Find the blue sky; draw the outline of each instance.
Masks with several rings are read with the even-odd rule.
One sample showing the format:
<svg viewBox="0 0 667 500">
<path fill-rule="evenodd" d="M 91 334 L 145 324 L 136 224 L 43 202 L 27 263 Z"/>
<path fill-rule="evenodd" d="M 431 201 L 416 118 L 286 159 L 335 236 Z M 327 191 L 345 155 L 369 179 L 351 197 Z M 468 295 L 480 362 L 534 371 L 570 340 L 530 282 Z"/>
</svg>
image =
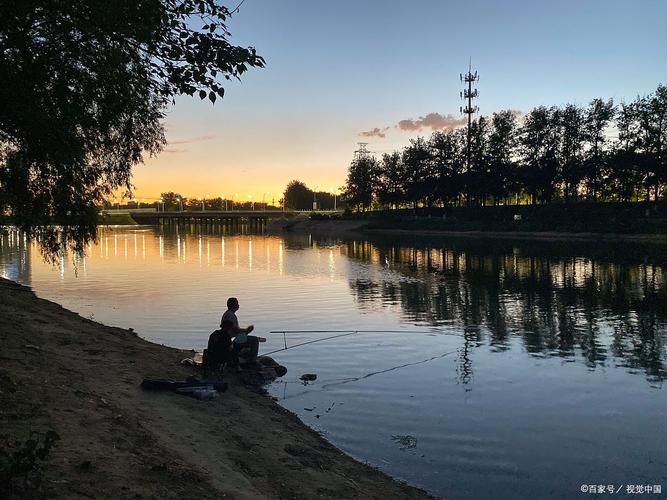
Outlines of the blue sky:
<svg viewBox="0 0 667 500">
<path fill-rule="evenodd" d="M 241 83 L 229 83 L 225 99 L 214 104 L 180 97 L 167 117 L 168 139 L 174 143 L 159 157 L 138 168 L 134 181 L 140 194 L 149 198 L 164 190 L 178 189 L 188 196 L 216 195 L 238 192 L 240 198 L 280 192 L 288 181 L 297 177 L 315 188 L 341 187 L 357 141 L 369 142 L 369 150 L 382 152 L 400 148 L 416 135 L 430 135 L 431 128 L 408 132 L 395 127 L 400 120 L 415 119 L 434 112 L 459 116 L 459 73 L 466 71 L 469 56 L 480 75 L 478 104 L 483 115 L 502 109 L 528 110 L 540 104 L 586 103 L 595 97 L 610 97 L 618 101 L 653 91 L 659 83 L 667 83 L 665 52 L 667 45 L 667 0 L 552 1 L 366 1 L 246 0 L 228 25 L 235 45 L 253 45 L 266 60 L 267 68 L 248 72 Z M 385 129 L 385 137 L 361 138 L 358 133 L 376 128 Z"/>
</svg>

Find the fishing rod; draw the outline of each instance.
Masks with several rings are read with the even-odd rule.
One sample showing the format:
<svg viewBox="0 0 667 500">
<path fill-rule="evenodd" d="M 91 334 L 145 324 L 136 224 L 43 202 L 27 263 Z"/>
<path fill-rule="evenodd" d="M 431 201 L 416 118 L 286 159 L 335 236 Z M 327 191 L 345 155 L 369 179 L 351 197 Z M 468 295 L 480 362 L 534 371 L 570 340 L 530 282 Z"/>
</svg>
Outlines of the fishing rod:
<svg viewBox="0 0 667 500">
<path fill-rule="evenodd" d="M 401 333 L 422 334 L 435 333 L 432 331 L 421 331 L 399 330 L 282 330 L 280 331 L 271 331 L 268 333 L 277 334 L 283 334 L 284 343 L 284 347 L 267 353 L 264 355 L 268 355 L 298 347 L 327 340 L 329 340 L 354 335 L 360 333 Z M 299 343 L 288 347 L 286 340 L 286 333 L 337 333 L 337 335 L 330 336 Z M 445 332 L 439 332 L 442 334 L 449 334 Z M 448 335 L 456 335 L 452 333 Z"/>
</svg>

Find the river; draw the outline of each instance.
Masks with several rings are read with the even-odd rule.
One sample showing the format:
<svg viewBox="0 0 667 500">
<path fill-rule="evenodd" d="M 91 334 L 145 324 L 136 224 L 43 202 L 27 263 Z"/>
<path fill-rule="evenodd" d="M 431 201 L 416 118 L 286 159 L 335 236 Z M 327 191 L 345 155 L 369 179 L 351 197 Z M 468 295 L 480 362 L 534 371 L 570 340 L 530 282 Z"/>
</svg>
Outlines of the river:
<svg viewBox="0 0 667 500">
<path fill-rule="evenodd" d="M 104 324 L 133 328 L 144 338 L 171 346 L 201 350 L 219 321 L 229 295 L 240 298 L 239 322 L 254 325 L 257 333 L 269 338 L 262 348 L 288 367 L 288 374 L 268 389 L 278 401 L 344 451 L 405 481 L 451 499 L 496 498 L 575 498 L 592 487 L 620 489 L 618 497 L 631 485 L 667 487 L 667 401 L 664 384 L 667 372 L 667 253 L 665 247 L 633 244 L 565 243 L 381 236 L 355 239 L 228 234 L 223 229 L 167 231 L 151 227 L 100 228 L 99 241 L 89 247 L 86 257 L 66 256 L 54 266 L 43 261 L 36 246 L 14 231 L 0 232 L 0 275 L 30 286 L 38 295 Z M 302 373 L 317 373 L 317 381 L 305 384 L 298 379 Z M 298 346 L 302 343 L 340 334 L 357 333 Z"/>
</svg>

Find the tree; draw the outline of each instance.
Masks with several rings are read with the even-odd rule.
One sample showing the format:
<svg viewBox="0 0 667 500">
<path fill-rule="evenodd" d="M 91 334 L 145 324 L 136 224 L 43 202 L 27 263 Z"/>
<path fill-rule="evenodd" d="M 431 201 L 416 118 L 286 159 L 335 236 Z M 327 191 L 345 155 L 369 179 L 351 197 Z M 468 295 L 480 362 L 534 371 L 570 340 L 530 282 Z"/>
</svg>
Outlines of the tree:
<svg viewBox="0 0 667 500">
<path fill-rule="evenodd" d="M 526 117 L 521 133 L 522 160 L 523 162 L 521 176 L 524 188 L 531 198 L 532 204 L 538 200 L 548 202 L 552 199 L 556 186 L 558 167 L 556 149 L 559 142 L 558 111 L 555 107 L 548 108 L 543 105 L 532 110 Z"/>
<path fill-rule="evenodd" d="M 614 143 L 613 152 L 610 158 L 611 185 L 609 186 L 612 196 L 616 195 L 623 201 L 629 201 L 642 182 L 641 159 L 639 152 L 641 141 L 639 114 L 639 106 L 640 98 L 631 104 L 621 103 L 617 114 L 616 125 L 618 132 L 618 140 Z"/>
<path fill-rule="evenodd" d="M 405 196 L 403 183 L 404 179 L 404 171 L 400 152 L 384 153 L 378 167 L 377 191 L 378 199 L 380 203 L 389 205 L 395 208 L 399 204 L 404 201 Z"/>
<path fill-rule="evenodd" d="M 465 137 L 460 129 L 459 131 L 434 132 L 429 140 L 429 147 L 431 151 L 432 161 L 432 166 L 436 180 L 436 186 L 435 191 L 436 197 L 446 204 L 453 200 L 457 200 L 462 190 L 462 174 L 465 164 Z"/>
<path fill-rule="evenodd" d="M 496 204 L 503 198 L 508 196 L 513 185 L 515 175 L 513 158 L 515 154 L 517 127 L 516 118 L 514 112 L 508 110 L 492 114 L 492 128 L 488 140 L 488 164 L 489 174 L 488 193 L 492 195 Z"/>
<path fill-rule="evenodd" d="M 423 201 L 429 204 L 436 195 L 436 178 L 431 159 L 430 149 L 423 137 L 410 140 L 410 144 L 403 149 L 402 156 L 402 162 L 404 166 L 405 177 L 404 182 L 404 190 L 407 200 L 413 203 L 413 208 L 416 208 L 418 202 Z"/>
<path fill-rule="evenodd" d="M 317 203 L 317 208 L 321 210 L 330 210 L 334 209 L 334 196 L 332 193 L 324 191 L 318 191 L 313 193 L 315 199 Z"/>
<path fill-rule="evenodd" d="M 159 196 L 163 201 L 164 209 L 168 211 L 171 210 L 178 210 L 180 209 L 184 199 L 179 193 L 171 192 L 164 192 Z"/>
<path fill-rule="evenodd" d="M 0 213 L 11 214 L 16 225 L 30 236 L 42 235 L 40 240 L 53 255 L 69 239 L 79 252 L 96 233 L 97 205 L 119 188 L 131 192 L 131 170 L 144 156 L 158 154 L 165 142 L 162 120 L 167 107 L 181 94 L 214 100 L 225 95 L 220 81 L 239 77 L 250 67 L 263 67 L 264 61 L 253 49 L 230 45 L 225 24 L 232 12 L 214 0 L 72 0 L 67 2 L 4 2 L 0 8 Z"/>
<path fill-rule="evenodd" d="M 478 204 L 484 205 L 487 195 L 491 189 L 491 178 L 488 160 L 488 136 L 489 134 L 488 121 L 484 116 L 481 116 L 472 123 L 470 133 L 470 170 L 468 173 L 466 181 L 466 190 L 472 198 L 476 198 Z"/>
<path fill-rule="evenodd" d="M 378 163 L 375 157 L 369 154 L 359 154 L 351 163 L 348 172 L 345 189 L 344 197 L 349 205 L 359 207 L 363 210 L 370 209 L 372 205 L 377 186 L 378 174 Z"/>
<path fill-rule="evenodd" d="M 614 115 L 615 109 L 613 104 L 613 100 L 594 99 L 590 104 L 586 112 L 585 122 L 584 127 L 589 148 L 587 156 L 584 162 L 584 169 L 585 173 L 584 180 L 587 190 L 587 194 L 596 201 L 603 188 L 607 157 L 605 146 L 607 140 L 606 131 Z"/>
<path fill-rule="evenodd" d="M 561 138 L 559 150 L 560 163 L 561 167 L 560 179 L 563 185 L 563 195 L 566 200 L 576 199 L 578 195 L 578 189 L 584 175 L 583 168 L 584 146 L 585 142 L 584 119 L 584 110 L 575 104 L 567 104 L 564 109 L 560 111 L 560 118 Z"/>
<path fill-rule="evenodd" d="M 638 118 L 640 123 L 642 169 L 644 178 L 643 183 L 646 190 L 646 200 L 650 199 L 650 191 L 654 191 L 654 199 L 658 200 L 660 186 L 667 183 L 667 86 L 659 85 L 655 93 L 644 98 L 638 100 L 637 105 Z"/>
<path fill-rule="evenodd" d="M 288 183 L 284 193 L 285 207 L 297 210 L 309 210 L 313 208 L 314 195 L 313 191 L 308 188 L 303 182 L 297 180 L 293 180 Z"/>
</svg>

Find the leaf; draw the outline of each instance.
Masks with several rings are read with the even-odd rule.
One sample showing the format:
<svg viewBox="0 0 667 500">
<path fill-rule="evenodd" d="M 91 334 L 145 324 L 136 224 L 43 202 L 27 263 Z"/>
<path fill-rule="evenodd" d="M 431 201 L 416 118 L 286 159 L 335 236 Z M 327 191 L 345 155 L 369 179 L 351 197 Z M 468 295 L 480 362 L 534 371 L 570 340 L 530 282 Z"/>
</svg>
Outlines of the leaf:
<svg viewBox="0 0 667 500">
<path fill-rule="evenodd" d="M 199 95 L 200 99 L 202 99 L 202 100 L 206 98 L 207 94 L 205 90 L 200 90 Z"/>
<path fill-rule="evenodd" d="M 208 95 L 209 100 L 213 103 L 215 103 L 217 95 L 216 97 L 216 95 L 212 90 Z"/>
</svg>

